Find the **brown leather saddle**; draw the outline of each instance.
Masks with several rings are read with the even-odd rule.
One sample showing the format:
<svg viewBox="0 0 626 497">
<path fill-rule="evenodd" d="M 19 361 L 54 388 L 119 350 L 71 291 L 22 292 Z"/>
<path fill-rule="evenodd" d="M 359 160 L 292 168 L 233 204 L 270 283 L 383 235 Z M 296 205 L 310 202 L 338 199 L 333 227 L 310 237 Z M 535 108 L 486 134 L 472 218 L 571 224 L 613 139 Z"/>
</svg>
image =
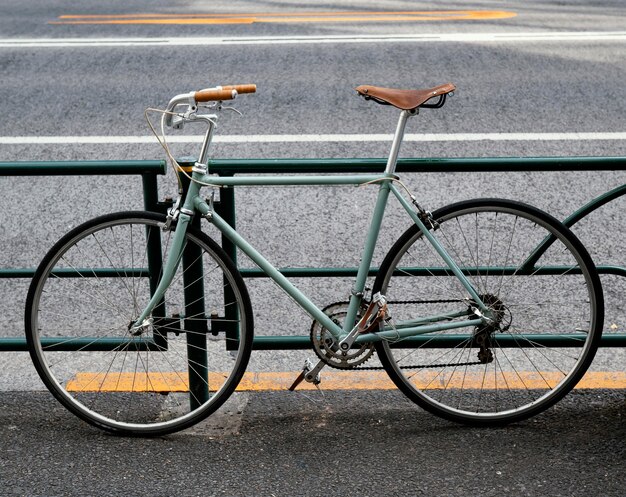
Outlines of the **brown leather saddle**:
<svg viewBox="0 0 626 497">
<path fill-rule="evenodd" d="M 367 85 L 362 85 L 356 88 L 357 92 L 366 99 L 372 99 L 378 103 L 391 105 L 403 110 L 414 110 L 419 107 L 432 108 L 440 108 L 445 102 L 445 96 L 457 89 L 451 82 L 428 89 L 408 90 L 386 88 Z M 439 96 L 439 100 L 434 103 L 426 103 L 431 99 Z"/>
</svg>

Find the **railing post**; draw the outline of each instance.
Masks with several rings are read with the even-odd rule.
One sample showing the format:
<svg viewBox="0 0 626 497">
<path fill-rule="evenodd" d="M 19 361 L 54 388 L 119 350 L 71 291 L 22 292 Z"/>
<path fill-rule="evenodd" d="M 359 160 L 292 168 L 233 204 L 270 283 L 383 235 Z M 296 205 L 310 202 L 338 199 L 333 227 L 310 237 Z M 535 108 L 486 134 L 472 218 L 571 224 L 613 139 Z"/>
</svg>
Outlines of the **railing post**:
<svg viewBox="0 0 626 497">
<path fill-rule="evenodd" d="M 222 187 L 219 193 L 219 201 L 215 205 L 215 209 L 218 215 L 224 219 L 231 227 L 236 228 L 235 196 L 235 192 L 234 188 Z M 227 350 L 236 350 L 238 346 L 239 330 L 236 325 L 239 321 L 238 311 L 236 307 L 231 305 L 225 305 L 225 323 L 235 323 L 235 325 L 226 327 Z M 223 234 L 220 241 L 223 249 L 237 267 L 237 250 L 235 245 Z M 231 286 L 227 281 L 224 281 L 224 303 L 232 302 L 236 301 Z M 232 177 L 232 174 L 227 175 Z"/>
<path fill-rule="evenodd" d="M 142 179 L 142 186 L 144 202 L 144 209 L 148 211 L 157 212 L 164 212 L 164 206 L 158 202 L 158 186 L 156 173 L 144 173 L 141 175 Z"/>
<path fill-rule="evenodd" d="M 190 396 L 190 409 L 195 410 L 209 400 L 209 388 L 207 346 L 207 338 L 208 332 L 206 316 L 204 293 L 204 278 L 202 249 L 196 245 L 186 243 L 182 257 L 182 263 L 185 309 L 185 313 L 183 317 L 183 328 L 186 335 L 187 351 L 187 362 Z M 187 195 L 189 184 L 189 179 L 181 174 L 181 180 L 183 188 L 183 198 Z M 190 226 L 199 230 L 201 218 L 197 215 L 190 221 Z M 181 161 L 181 165 L 190 165 L 185 162 Z"/>
<path fill-rule="evenodd" d="M 185 308 L 184 329 L 186 334 L 189 383 L 191 408 L 193 411 L 209 399 L 207 344 L 207 338 L 208 332 L 206 319 L 202 319 L 206 314 L 204 295 L 204 279 L 202 249 L 196 245 L 187 244 L 184 250 L 182 259 Z M 195 216 L 191 223 L 192 227 L 200 229 L 200 216 Z"/>
</svg>

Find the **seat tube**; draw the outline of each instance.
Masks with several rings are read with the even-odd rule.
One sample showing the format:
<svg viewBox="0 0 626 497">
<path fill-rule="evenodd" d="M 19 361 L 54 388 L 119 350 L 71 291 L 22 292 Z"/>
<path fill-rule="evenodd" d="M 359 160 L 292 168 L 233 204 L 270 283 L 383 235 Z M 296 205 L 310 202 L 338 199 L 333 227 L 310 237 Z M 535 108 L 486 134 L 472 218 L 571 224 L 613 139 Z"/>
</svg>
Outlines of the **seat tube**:
<svg viewBox="0 0 626 497">
<path fill-rule="evenodd" d="M 354 288 L 351 295 L 347 312 L 344 324 L 344 332 L 349 332 L 351 329 L 351 323 L 355 322 L 359 307 L 362 301 L 364 288 L 381 226 L 390 190 L 390 179 L 381 183 L 369 230 L 366 239 L 365 245 L 360 263 Z M 405 110 L 400 114 L 389 157 L 385 171 L 385 175 L 390 176 L 394 174 L 400 147 L 402 142 L 408 117 L 415 114 Z"/>
<path fill-rule="evenodd" d="M 404 135 L 407 121 L 410 116 L 417 114 L 417 111 L 411 111 L 403 110 L 400 115 L 397 126 L 392 145 L 384 174 L 394 174 L 395 172 L 396 166 L 400 148 Z"/>
<path fill-rule="evenodd" d="M 358 268 L 356 280 L 349 300 L 349 304 L 344 323 L 344 332 L 350 332 L 355 321 L 362 302 L 367 277 L 369 272 L 381 226 L 390 191 L 390 180 L 384 180 L 380 185 L 374 210 L 365 242 L 360 263 Z"/>
</svg>

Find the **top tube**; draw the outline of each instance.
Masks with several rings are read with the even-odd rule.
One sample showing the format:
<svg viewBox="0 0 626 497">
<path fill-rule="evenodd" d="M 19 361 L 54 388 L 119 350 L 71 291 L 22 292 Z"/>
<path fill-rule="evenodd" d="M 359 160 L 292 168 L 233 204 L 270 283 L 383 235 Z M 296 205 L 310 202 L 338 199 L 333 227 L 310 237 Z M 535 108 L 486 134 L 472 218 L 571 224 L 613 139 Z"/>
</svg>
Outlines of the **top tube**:
<svg viewBox="0 0 626 497">
<path fill-rule="evenodd" d="M 316 176 L 310 175 L 286 176 L 240 176 L 236 177 L 230 176 L 221 176 L 201 175 L 193 178 L 203 184 L 220 187 L 225 186 L 277 186 L 286 185 L 290 186 L 307 185 L 349 185 L 362 186 L 374 182 L 380 182 L 393 179 L 394 175 L 380 174 L 375 175 L 369 174 L 341 175 Z"/>
</svg>

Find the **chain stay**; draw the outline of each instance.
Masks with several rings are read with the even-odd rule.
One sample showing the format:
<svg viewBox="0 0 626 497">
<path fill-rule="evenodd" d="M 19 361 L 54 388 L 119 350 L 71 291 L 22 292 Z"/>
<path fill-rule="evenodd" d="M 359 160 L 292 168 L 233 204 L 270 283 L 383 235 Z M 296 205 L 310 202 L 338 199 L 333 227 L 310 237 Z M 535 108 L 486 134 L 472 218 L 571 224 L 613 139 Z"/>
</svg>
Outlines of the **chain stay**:
<svg viewBox="0 0 626 497">
<path fill-rule="evenodd" d="M 473 362 L 457 363 L 448 363 L 425 365 L 419 365 L 399 366 L 400 369 L 410 370 L 411 369 L 421 369 L 447 367 L 457 367 L 479 365 L 484 363 L 480 361 L 471 361 Z M 438 300 L 417 300 L 395 301 L 388 301 L 388 304 L 406 305 L 411 304 L 447 303 L 453 303 L 466 302 L 466 299 L 440 299 Z M 383 370 L 384 367 L 368 366 L 353 368 L 359 370 Z"/>
</svg>

